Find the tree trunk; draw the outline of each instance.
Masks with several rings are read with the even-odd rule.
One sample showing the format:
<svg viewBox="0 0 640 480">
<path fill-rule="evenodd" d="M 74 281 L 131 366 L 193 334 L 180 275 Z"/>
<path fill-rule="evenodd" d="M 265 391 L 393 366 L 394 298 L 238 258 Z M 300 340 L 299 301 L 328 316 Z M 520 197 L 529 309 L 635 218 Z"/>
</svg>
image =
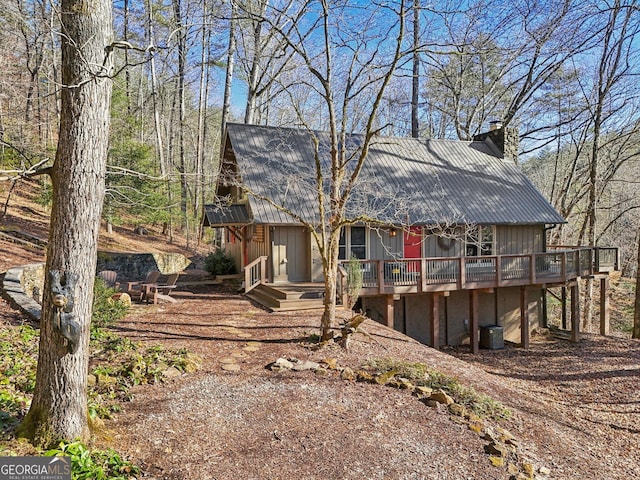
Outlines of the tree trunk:
<svg viewBox="0 0 640 480">
<path fill-rule="evenodd" d="M 187 248 L 190 246 L 189 217 L 187 208 L 189 187 L 186 162 L 185 139 L 185 133 L 186 99 L 185 99 L 187 47 L 185 26 L 183 23 L 183 14 L 181 0 L 173 0 L 173 7 L 177 41 L 178 81 L 178 150 L 179 157 L 178 164 L 178 168 L 180 175 L 181 196 L 180 203 L 181 212 L 183 216 L 183 222 L 186 239 L 186 244 Z"/>
<path fill-rule="evenodd" d="M 109 73 L 110 58 L 105 58 L 106 46 L 111 43 L 112 31 L 111 2 L 107 0 L 63 0 L 61 5 L 62 37 L 62 111 L 58 147 L 52 172 L 53 198 L 40 336 L 39 355 L 35 391 L 30 409 L 18 432 L 40 445 L 49 446 L 60 440 L 87 439 L 89 435 L 86 388 L 87 382 L 89 335 L 96 263 L 97 242 L 103 198 L 110 115 L 111 82 L 105 75 Z M 55 289 L 55 272 L 62 274 L 61 288 Z M 56 293 L 62 293 L 66 301 L 54 303 Z"/>
<path fill-rule="evenodd" d="M 231 13 L 229 31 L 229 40 L 227 54 L 227 60 L 223 99 L 223 104 L 221 124 L 221 134 L 220 151 L 222 156 L 224 152 L 224 138 L 227 120 L 229 116 L 231 99 L 231 88 L 233 80 L 233 75 L 236 43 L 235 38 L 236 8 L 235 1 L 231 1 Z"/>
<path fill-rule="evenodd" d="M 419 120 L 418 116 L 419 106 L 419 67 L 420 57 L 418 49 L 419 41 L 420 9 L 421 7 L 420 0 L 414 0 L 413 25 L 413 58 L 412 87 L 411 116 L 411 124 L 412 138 L 419 138 Z"/>
<path fill-rule="evenodd" d="M 262 18 L 265 12 L 267 1 L 261 1 L 258 6 L 259 12 L 253 20 L 253 55 L 251 67 L 247 84 L 248 84 L 247 101 L 245 112 L 244 123 L 249 124 L 257 123 L 256 122 L 257 97 L 259 68 L 262 57 Z"/>
<path fill-rule="evenodd" d="M 636 283 L 635 300 L 634 317 L 634 321 L 632 337 L 636 339 L 640 339 L 640 233 L 639 231 L 638 242 L 638 253 L 636 271 Z"/>
<path fill-rule="evenodd" d="M 323 266 L 325 282 L 324 305 L 323 315 L 321 321 L 321 341 L 325 341 L 333 338 L 333 333 L 331 329 L 335 324 L 336 314 L 336 309 L 338 264 L 340 229 L 328 233 L 330 236 Z"/>
</svg>

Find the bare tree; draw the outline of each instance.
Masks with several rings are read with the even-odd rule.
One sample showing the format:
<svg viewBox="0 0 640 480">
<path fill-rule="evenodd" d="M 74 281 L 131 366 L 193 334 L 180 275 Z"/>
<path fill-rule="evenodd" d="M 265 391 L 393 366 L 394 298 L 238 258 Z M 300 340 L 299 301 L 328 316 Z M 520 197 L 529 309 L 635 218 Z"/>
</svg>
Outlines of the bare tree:
<svg viewBox="0 0 640 480">
<path fill-rule="evenodd" d="M 640 236 L 638 239 L 638 250 L 636 270 L 636 285 L 635 294 L 634 315 L 634 319 L 632 337 L 636 339 L 640 339 L 640 277 Z"/>
<path fill-rule="evenodd" d="M 268 7 L 262 19 L 277 38 L 277 43 L 295 52 L 296 60 L 303 65 L 296 73 L 301 87 L 313 93 L 322 116 L 319 123 L 312 125 L 304 113 L 304 106 L 291 102 L 290 107 L 298 113 L 297 124 L 305 126 L 314 149 L 312 165 L 292 165 L 286 181 L 280 180 L 281 191 L 290 181 L 303 182 L 305 191 L 312 195 L 317 209 L 312 218 L 305 218 L 278 198 L 262 199 L 308 227 L 319 250 L 325 282 L 325 302 L 321 325 L 322 338 L 326 340 L 332 336 L 331 327 L 335 324 L 340 235 L 344 226 L 373 221 L 370 209 L 352 207 L 364 196 L 359 179 L 365 167 L 369 149 L 383 125 L 379 125 L 377 117 L 385 92 L 395 73 L 399 62 L 407 52 L 402 48 L 405 38 L 405 20 L 408 10 L 404 0 L 363 6 L 348 2 L 338 5 L 322 1 L 309 0 L 296 6 L 299 10 L 270 12 Z M 282 19 L 284 14 L 296 28 L 285 27 L 272 19 Z M 355 139 L 349 135 L 355 128 L 362 133 Z M 378 198 L 380 204 L 389 205 L 391 200 Z M 320 134 L 315 130 L 320 126 L 327 132 Z M 283 138 L 281 148 L 287 148 L 287 139 Z M 286 89 L 291 95 L 295 90 Z"/>
<path fill-rule="evenodd" d="M 40 445 L 50 445 L 59 440 L 87 439 L 89 435 L 87 404 L 87 381 L 89 336 L 100 214 L 103 198 L 108 136 L 111 89 L 109 48 L 112 35 L 111 1 L 106 0 L 63 0 L 61 4 L 62 81 L 62 113 L 58 148 L 51 172 L 54 194 L 46 269 L 36 386 L 30 409 L 18 432 Z"/>
</svg>

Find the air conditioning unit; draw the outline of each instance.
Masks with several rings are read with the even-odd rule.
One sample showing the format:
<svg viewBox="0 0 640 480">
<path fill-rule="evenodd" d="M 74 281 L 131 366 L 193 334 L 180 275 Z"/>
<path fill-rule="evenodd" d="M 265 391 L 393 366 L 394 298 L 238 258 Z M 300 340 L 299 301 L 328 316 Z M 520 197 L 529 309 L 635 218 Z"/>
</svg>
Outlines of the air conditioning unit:
<svg viewBox="0 0 640 480">
<path fill-rule="evenodd" d="M 480 328 L 480 347 L 486 349 L 500 349 L 504 348 L 503 327 L 499 326 L 485 326 Z"/>
</svg>

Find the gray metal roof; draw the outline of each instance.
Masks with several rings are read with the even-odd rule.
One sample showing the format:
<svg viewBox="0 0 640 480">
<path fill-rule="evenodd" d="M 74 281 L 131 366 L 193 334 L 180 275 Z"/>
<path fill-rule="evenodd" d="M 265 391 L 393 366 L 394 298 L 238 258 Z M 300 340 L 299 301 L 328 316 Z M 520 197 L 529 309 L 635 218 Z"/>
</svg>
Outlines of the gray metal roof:
<svg viewBox="0 0 640 480">
<path fill-rule="evenodd" d="M 367 216 L 383 223 L 424 225 L 473 223 L 478 224 L 547 224 L 565 223 L 563 219 L 514 163 L 502 161 L 491 141 L 431 140 L 408 138 L 374 137 L 365 164 L 350 198 L 346 214 L 351 218 Z M 299 223 L 290 213 L 312 222 L 318 217 L 314 137 L 318 140 L 318 158 L 325 175 L 325 192 L 329 185 L 329 138 L 327 133 L 295 129 L 239 124 L 227 124 L 227 133 L 243 183 L 248 191 L 251 212 L 256 223 L 284 224 Z M 350 135 L 347 140 L 347 151 L 357 155 L 363 139 L 362 135 Z"/>
<path fill-rule="evenodd" d="M 219 206 L 221 205 L 204 205 L 204 214 L 203 225 L 211 227 L 228 226 L 238 226 L 252 224 L 252 218 L 247 206 L 242 204 Z"/>
</svg>

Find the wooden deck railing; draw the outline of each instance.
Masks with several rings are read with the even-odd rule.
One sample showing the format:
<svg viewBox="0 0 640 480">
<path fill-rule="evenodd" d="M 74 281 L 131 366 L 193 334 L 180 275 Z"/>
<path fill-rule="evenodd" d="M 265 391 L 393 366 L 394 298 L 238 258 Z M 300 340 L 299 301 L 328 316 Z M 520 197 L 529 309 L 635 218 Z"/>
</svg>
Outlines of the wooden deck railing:
<svg viewBox="0 0 640 480">
<path fill-rule="evenodd" d="M 244 267 L 244 272 L 245 278 L 244 282 L 245 286 L 245 293 L 247 293 L 260 284 L 266 282 L 267 278 L 267 273 L 266 264 L 268 257 L 266 256 L 260 256 Z"/>
<path fill-rule="evenodd" d="M 413 293 L 544 284 L 563 283 L 577 278 L 618 269 L 618 248 L 608 247 L 576 247 L 571 249 L 554 249 L 548 252 L 531 254 L 471 257 L 457 257 L 387 260 L 363 260 L 359 262 L 363 273 L 363 284 L 361 295 L 372 295 L 396 293 Z"/>
</svg>

